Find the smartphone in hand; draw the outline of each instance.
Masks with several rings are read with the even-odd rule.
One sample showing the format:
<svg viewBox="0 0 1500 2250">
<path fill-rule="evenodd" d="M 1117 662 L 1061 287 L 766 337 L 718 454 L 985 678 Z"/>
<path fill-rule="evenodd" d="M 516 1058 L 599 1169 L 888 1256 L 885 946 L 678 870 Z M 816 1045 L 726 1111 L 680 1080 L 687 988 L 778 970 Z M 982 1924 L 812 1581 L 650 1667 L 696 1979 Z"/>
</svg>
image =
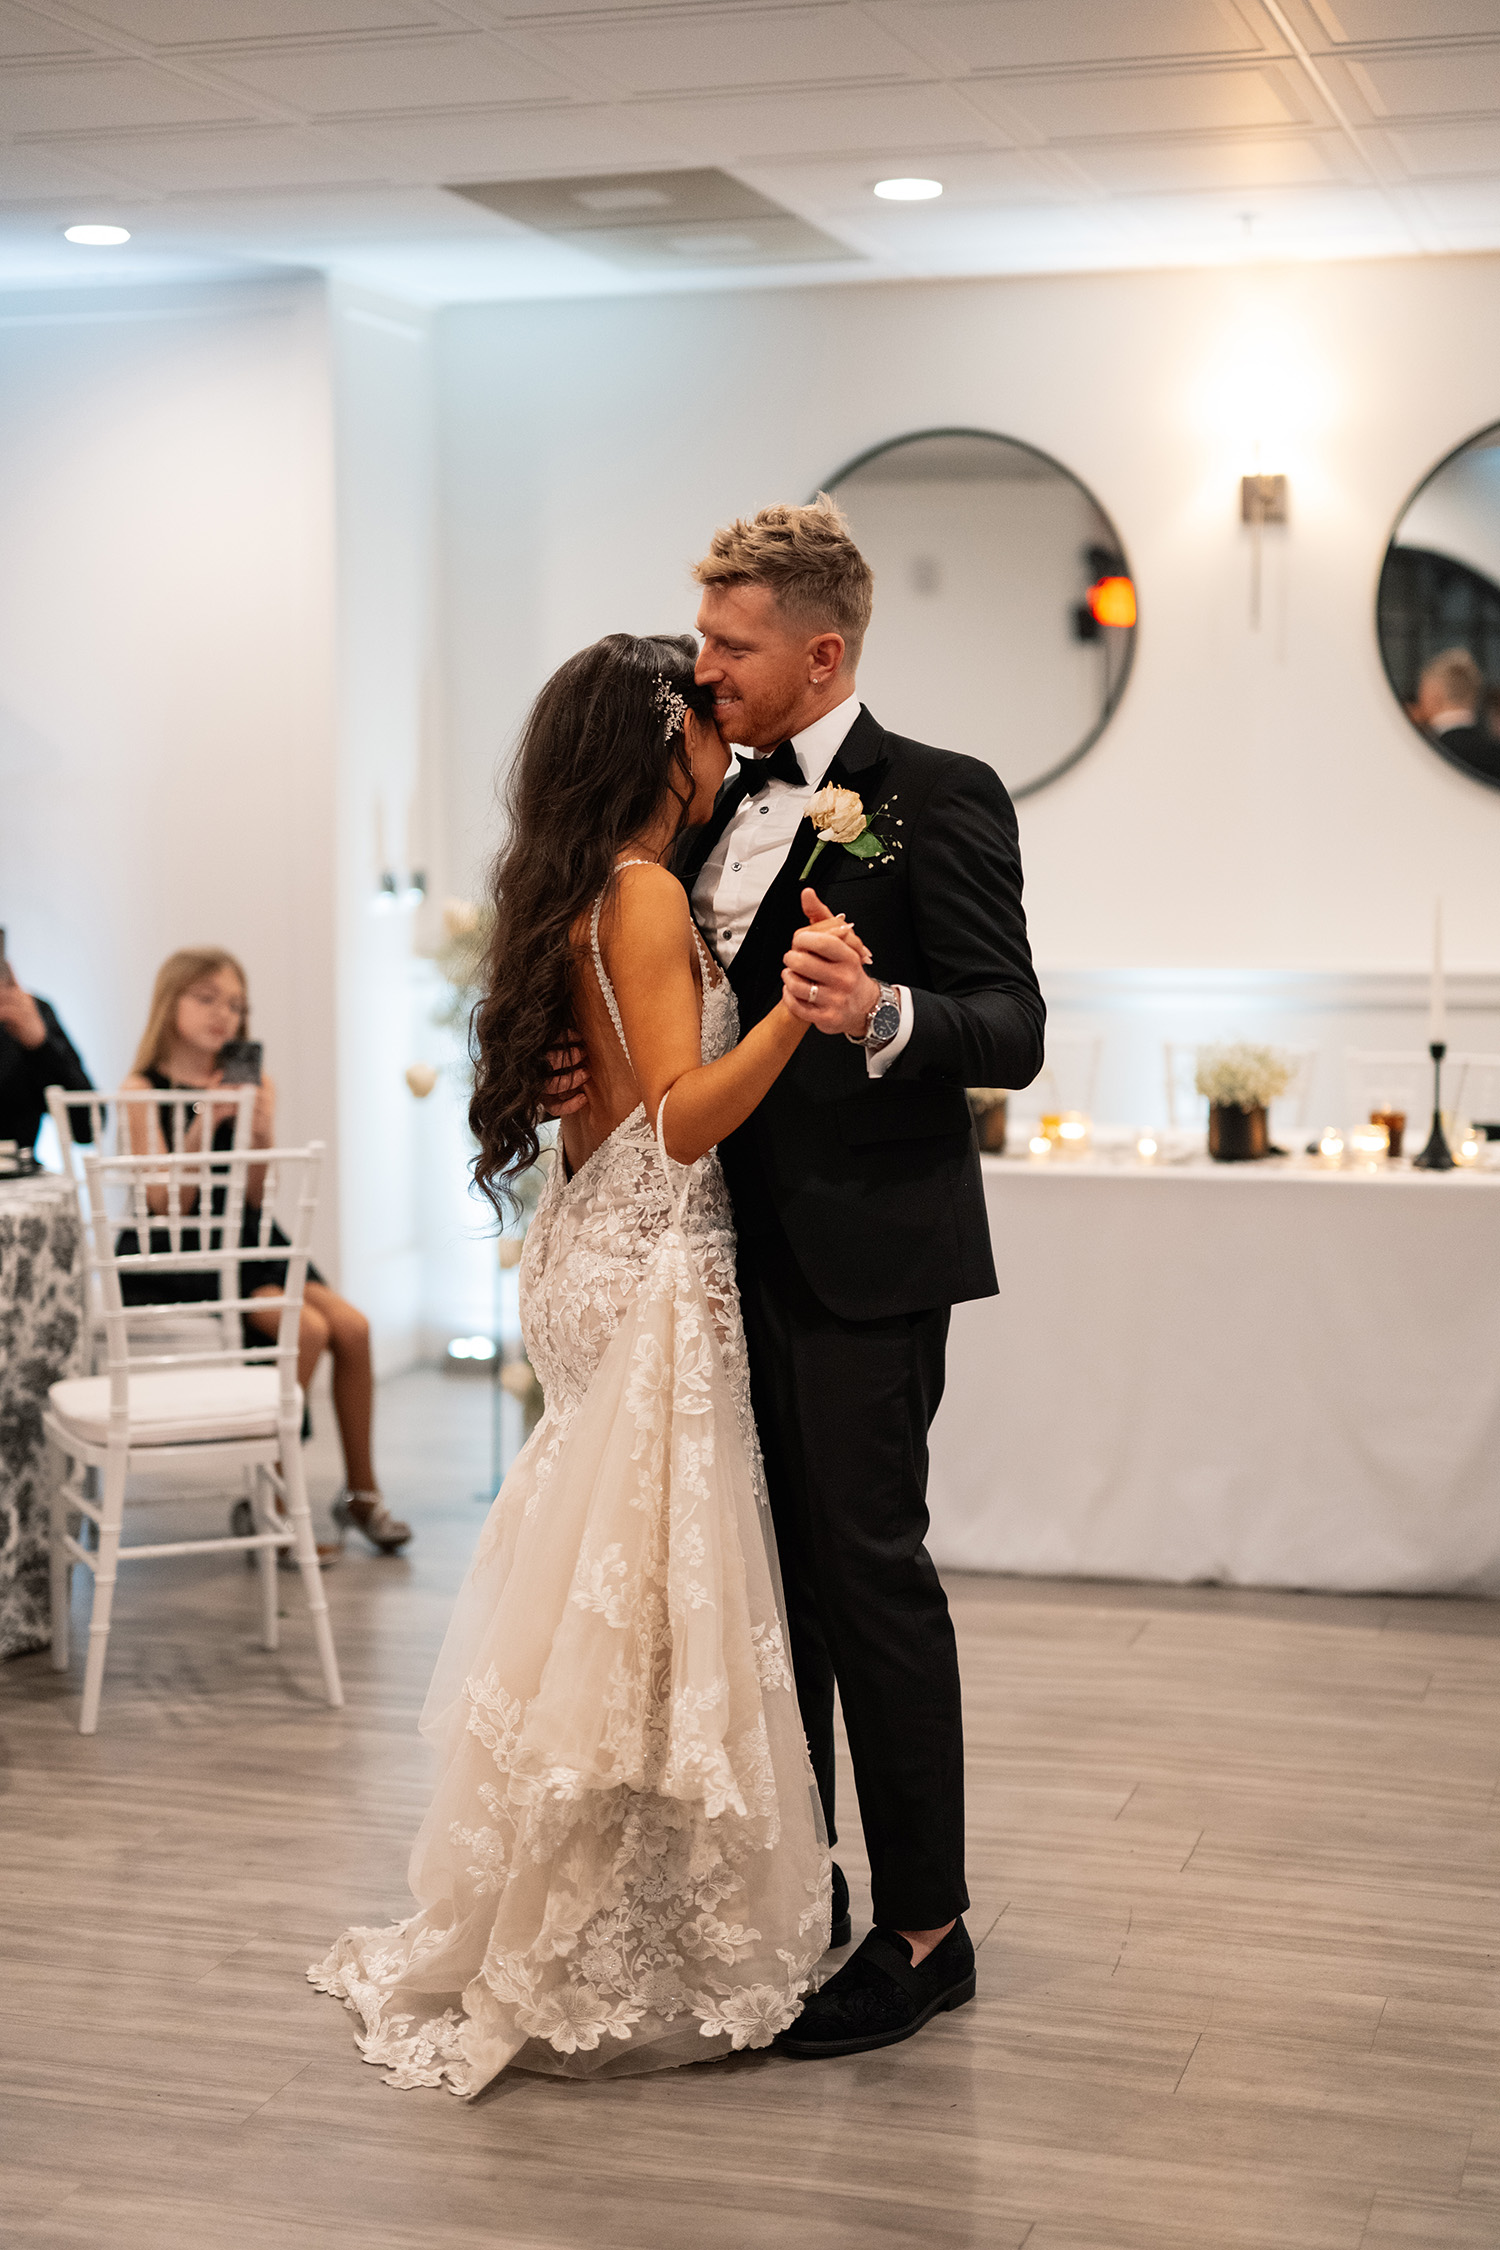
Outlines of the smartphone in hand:
<svg viewBox="0 0 1500 2250">
<path fill-rule="evenodd" d="M 262 1079 L 262 1042 L 237 1039 L 226 1042 L 220 1050 L 218 1059 L 222 1083 L 228 1085 L 260 1084 Z"/>
</svg>

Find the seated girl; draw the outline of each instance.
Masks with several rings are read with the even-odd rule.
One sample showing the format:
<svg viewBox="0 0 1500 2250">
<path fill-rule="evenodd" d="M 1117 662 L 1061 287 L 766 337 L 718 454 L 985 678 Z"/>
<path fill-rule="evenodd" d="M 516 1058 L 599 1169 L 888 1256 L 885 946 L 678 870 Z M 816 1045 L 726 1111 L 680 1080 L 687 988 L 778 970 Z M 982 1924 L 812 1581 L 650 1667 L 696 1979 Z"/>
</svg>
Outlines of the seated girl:
<svg viewBox="0 0 1500 2250">
<path fill-rule="evenodd" d="M 247 981 L 237 959 L 219 948 L 188 948 L 172 954 L 157 974 L 147 1026 L 125 1087 L 205 1091 L 225 1083 L 219 1057 L 227 1042 L 246 1037 L 249 1018 Z M 345 1487 L 332 1506 L 341 1539 L 353 1525 L 381 1552 L 395 1552 L 411 1538 L 410 1527 L 390 1516 L 380 1493 L 372 1462 L 373 1379 L 368 1320 L 332 1289 L 309 1263 L 300 1320 L 298 1376 L 305 1395 L 324 1349 L 332 1353 L 334 1402 L 345 1462 Z M 216 1299 L 220 1290 L 216 1273 L 121 1277 L 127 1302 Z M 286 1262 L 255 1258 L 240 1265 L 240 1296 L 278 1298 L 285 1282 Z M 128 1122 L 134 1154 L 166 1150 L 173 1129 L 171 1108 L 167 1104 Z M 275 1088 L 268 1077 L 257 1086 L 250 1144 L 258 1149 L 275 1146 Z M 280 1308 L 245 1314 L 246 1342 L 276 1338 Z M 234 1121 L 220 1109 L 213 1126 L 212 1147 L 232 1146 Z M 184 1154 L 199 1148 L 210 1104 L 185 1133 Z M 246 1205 L 257 1204 L 265 1172 L 250 1168 Z M 242 1240 L 257 1241 L 259 1210 L 247 1208 Z M 165 1208 L 165 1188 L 148 1192 L 151 1208 Z M 338 1552 L 338 1547 L 319 1550 L 325 1562 Z M 273 1228 L 273 1240 L 285 1244 L 287 1236 Z"/>
</svg>

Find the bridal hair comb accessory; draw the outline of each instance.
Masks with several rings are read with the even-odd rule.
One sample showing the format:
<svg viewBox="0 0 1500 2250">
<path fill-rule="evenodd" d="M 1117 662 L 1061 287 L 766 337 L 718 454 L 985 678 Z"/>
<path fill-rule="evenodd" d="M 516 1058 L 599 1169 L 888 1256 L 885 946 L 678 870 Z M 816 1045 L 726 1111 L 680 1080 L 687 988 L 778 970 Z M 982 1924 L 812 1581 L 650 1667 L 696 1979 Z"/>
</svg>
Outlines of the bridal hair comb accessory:
<svg viewBox="0 0 1500 2250">
<path fill-rule="evenodd" d="M 656 709 L 664 721 L 664 740 L 669 741 L 684 725 L 688 707 L 682 694 L 658 672 L 655 681 L 653 698 Z"/>
</svg>

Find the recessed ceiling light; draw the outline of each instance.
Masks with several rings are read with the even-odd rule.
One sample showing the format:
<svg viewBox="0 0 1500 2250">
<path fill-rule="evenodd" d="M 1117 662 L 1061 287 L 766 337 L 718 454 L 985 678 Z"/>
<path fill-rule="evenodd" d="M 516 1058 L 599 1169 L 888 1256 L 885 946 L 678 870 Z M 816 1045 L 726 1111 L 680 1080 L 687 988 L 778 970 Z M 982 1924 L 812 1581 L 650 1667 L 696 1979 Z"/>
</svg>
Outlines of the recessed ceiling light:
<svg viewBox="0 0 1500 2250">
<path fill-rule="evenodd" d="M 119 246 L 131 240 L 129 230 L 116 225 L 102 224 L 78 224 L 64 230 L 65 238 L 72 243 L 87 246 Z"/>
<path fill-rule="evenodd" d="M 875 184 L 873 193 L 882 199 L 905 202 L 923 201 L 939 197 L 943 192 L 942 183 L 932 179 L 899 177 L 883 180 Z"/>
</svg>

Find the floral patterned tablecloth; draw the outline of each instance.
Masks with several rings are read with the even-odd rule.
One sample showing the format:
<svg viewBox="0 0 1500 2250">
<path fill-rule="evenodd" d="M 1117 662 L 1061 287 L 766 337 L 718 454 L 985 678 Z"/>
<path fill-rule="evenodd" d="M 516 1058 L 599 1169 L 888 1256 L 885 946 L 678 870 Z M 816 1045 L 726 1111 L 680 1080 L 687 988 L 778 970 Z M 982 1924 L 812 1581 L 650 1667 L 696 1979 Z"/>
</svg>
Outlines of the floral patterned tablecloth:
<svg viewBox="0 0 1500 2250">
<path fill-rule="evenodd" d="M 48 1508 L 48 1467 L 41 1417 L 49 1385 L 79 1370 L 83 1330 L 83 1268 L 80 1218 L 72 1184 L 53 1174 L 20 1181 L 0 1180 L 0 1659 L 44 1648 L 50 1642 Z"/>
</svg>

